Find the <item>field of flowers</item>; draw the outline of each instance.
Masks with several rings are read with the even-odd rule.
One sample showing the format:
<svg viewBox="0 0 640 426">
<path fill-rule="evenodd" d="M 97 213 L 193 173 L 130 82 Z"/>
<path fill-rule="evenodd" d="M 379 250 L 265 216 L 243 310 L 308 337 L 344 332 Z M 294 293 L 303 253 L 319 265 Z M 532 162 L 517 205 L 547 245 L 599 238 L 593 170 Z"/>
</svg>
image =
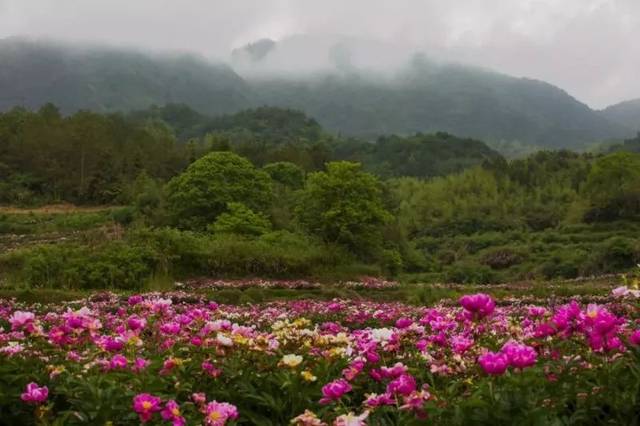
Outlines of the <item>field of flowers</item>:
<svg viewBox="0 0 640 426">
<path fill-rule="evenodd" d="M 5 425 L 124 425 L 133 424 L 213 425 L 367 425 L 630 424 L 640 423 L 640 307 L 636 292 L 618 288 L 615 294 L 598 304 L 567 303 L 530 305 L 514 300 L 498 303 L 484 293 L 463 296 L 458 301 L 427 306 L 347 300 L 318 301 L 302 300 L 237 306 L 221 304 L 183 292 L 143 294 L 125 297 L 107 293 L 82 301 L 54 305 L 22 304 L 12 300 L 0 300 L 0 424 Z"/>
</svg>

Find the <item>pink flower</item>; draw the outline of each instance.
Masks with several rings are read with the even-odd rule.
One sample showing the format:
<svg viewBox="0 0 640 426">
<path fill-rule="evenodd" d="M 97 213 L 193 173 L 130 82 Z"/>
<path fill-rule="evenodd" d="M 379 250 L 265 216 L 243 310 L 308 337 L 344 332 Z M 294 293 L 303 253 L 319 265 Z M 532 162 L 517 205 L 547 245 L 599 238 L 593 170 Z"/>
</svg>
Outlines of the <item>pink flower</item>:
<svg viewBox="0 0 640 426">
<path fill-rule="evenodd" d="M 396 402 L 392 395 L 385 393 L 380 395 L 376 394 L 372 394 L 368 395 L 366 401 L 365 399 L 364 404 L 366 407 L 373 408 L 386 405 L 394 405 Z"/>
<path fill-rule="evenodd" d="M 224 426 L 229 419 L 234 420 L 238 418 L 238 410 L 234 405 L 224 402 L 219 402 L 215 401 L 208 403 L 205 409 L 205 424 L 209 426 Z"/>
<path fill-rule="evenodd" d="M 451 347 L 454 353 L 462 354 L 474 345 L 474 340 L 461 335 L 451 337 Z"/>
<path fill-rule="evenodd" d="M 21 393 L 21 399 L 27 403 L 38 404 L 43 403 L 48 397 L 49 390 L 46 386 L 39 387 L 38 383 L 32 382 L 26 386 L 25 392 Z"/>
<path fill-rule="evenodd" d="M 406 373 L 408 368 L 401 362 L 397 362 L 395 365 L 389 368 L 389 367 L 384 366 L 380 368 L 380 373 L 382 377 L 387 378 L 396 378 Z"/>
<path fill-rule="evenodd" d="M 640 329 L 635 331 L 631 334 L 631 335 L 629 339 L 632 344 L 638 346 L 640 346 Z"/>
<path fill-rule="evenodd" d="M 166 404 L 164 409 L 160 412 L 163 419 L 168 421 L 172 421 L 173 426 L 185 426 L 186 422 L 185 418 L 181 415 L 180 406 L 173 400 L 169 400 Z"/>
<path fill-rule="evenodd" d="M 352 390 L 352 386 L 344 379 L 338 379 L 334 381 L 327 384 L 322 387 L 323 398 L 319 400 L 321 404 L 327 404 L 333 401 L 337 401 L 346 393 Z"/>
<path fill-rule="evenodd" d="M 219 376 L 222 372 L 223 371 L 218 368 L 214 365 L 214 364 L 207 360 L 204 360 L 201 365 L 202 369 L 210 375 L 210 376 L 215 378 Z"/>
<path fill-rule="evenodd" d="M 387 393 L 392 394 L 408 395 L 415 391 L 417 387 L 415 379 L 411 375 L 407 374 L 403 374 L 392 381 L 388 384 L 386 389 Z"/>
<path fill-rule="evenodd" d="M 138 357 L 134 362 L 133 366 L 132 368 L 134 372 L 139 372 L 145 369 L 150 365 L 150 361 L 147 360 L 143 358 Z"/>
<path fill-rule="evenodd" d="M 195 404 L 196 403 L 198 405 L 203 405 L 206 401 L 206 395 L 203 393 L 193 393 L 191 397 Z"/>
<path fill-rule="evenodd" d="M 343 377 L 349 381 L 352 381 L 363 369 L 366 363 L 362 360 L 355 360 L 346 368 L 342 371 Z"/>
<path fill-rule="evenodd" d="M 138 414 L 142 423 L 145 423 L 151 420 L 154 413 L 161 410 L 160 403 L 161 405 L 161 399 L 147 393 L 143 393 L 135 396 L 133 400 L 133 407 L 134 411 Z"/>
<path fill-rule="evenodd" d="M 482 368 L 487 374 L 494 375 L 499 375 L 503 374 L 506 370 L 509 364 L 509 360 L 506 354 L 500 353 L 488 352 L 478 357 L 478 362 Z"/>
<path fill-rule="evenodd" d="M 128 303 L 130 306 L 134 306 L 142 302 L 143 301 L 143 297 L 140 295 L 133 295 L 128 298 Z"/>
<path fill-rule="evenodd" d="M 146 325 L 146 320 L 135 315 L 132 315 L 132 316 L 128 318 L 127 323 L 128 327 L 132 330 L 136 331 L 137 330 L 143 329 Z"/>
<path fill-rule="evenodd" d="M 15 311 L 8 320 L 11 325 L 13 330 L 17 330 L 29 328 L 28 326 L 32 325 L 35 320 L 35 314 L 31 312 L 19 311 Z"/>
<path fill-rule="evenodd" d="M 402 317 L 404 318 L 399 318 L 396 322 L 396 327 L 400 329 L 404 329 L 409 327 L 413 324 L 413 320 L 409 319 L 411 318 L 406 318 Z"/>
<path fill-rule="evenodd" d="M 179 323 L 173 322 L 167 322 L 169 323 L 165 323 L 160 326 L 160 331 L 165 334 L 167 334 L 174 335 L 179 333 L 181 328 Z"/>
<path fill-rule="evenodd" d="M 109 364 L 110 369 L 123 369 L 127 367 L 127 363 L 128 363 L 127 359 L 123 355 L 117 354 L 112 357 Z"/>
<path fill-rule="evenodd" d="M 474 319 L 481 319 L 493 313 L 495 306 L 495 302 L 488 294 L 479 293 L 478 294 L 462 296 L 459 301 L 463 308 L 472 315 Z"/>
<path fill-rule="evenodd" d="M 535 365 L 537 358 L 537 354 L 534 348 L 526 345 L 513 342 L 507 342 L 500 351 L 507 356 L 509 363 L 512 367 L 521 369 Z"/>
</svg>

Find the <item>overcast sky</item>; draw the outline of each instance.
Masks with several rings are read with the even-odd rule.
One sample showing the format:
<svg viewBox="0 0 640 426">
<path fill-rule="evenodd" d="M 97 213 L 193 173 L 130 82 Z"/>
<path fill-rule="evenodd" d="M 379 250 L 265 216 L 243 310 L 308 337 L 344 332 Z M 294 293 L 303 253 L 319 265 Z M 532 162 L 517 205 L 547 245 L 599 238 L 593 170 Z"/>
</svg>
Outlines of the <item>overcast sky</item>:
<svg viewBox="0 0 640 426">
<path fill-rule="evenodd" d="M 129 45 L 152 49 L 191 50 L 212 57 L 227 58 L 232 48 L 263 37 L 282 39 L 292 34 L 331 35 L 346 35 L 424 51 L 433 56 L 487 67 L 509 74 L 541 79 L 560 86 L 574 96 L 594 107 L 601 107 L 627 99 L 640 97 L 640 0 L 252 0 L 0 0 L 0 37 L 19 35 Z"/>
</svg>

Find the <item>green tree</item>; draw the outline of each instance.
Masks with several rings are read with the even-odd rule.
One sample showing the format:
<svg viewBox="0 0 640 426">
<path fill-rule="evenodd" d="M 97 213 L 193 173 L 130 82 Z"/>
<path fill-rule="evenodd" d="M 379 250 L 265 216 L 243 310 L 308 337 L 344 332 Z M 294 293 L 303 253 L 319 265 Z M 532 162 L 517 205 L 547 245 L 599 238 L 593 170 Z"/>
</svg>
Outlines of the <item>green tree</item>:
<svg viewBox="0 0 640 426">
<path fill-rule="evenodd" d="M 265 216 L 259 213 L 254 212 L 243 204 L 235 202 L 232 202 L 227 205 L 228 211 L 221 213 L 213 224 L 209 225 L 208 229 L 213 232 L 218 233 L 231 233 L 235 234 L 257 236 L 265 234 L 271 230 L 271 224 Z"/>
<path fill-rule="evenodd" d="M 296 209 L 296 215 L 301 224 L 312 234 L 318 236 L 327 242 L 340 244 L 357 254 L 365 257 L 377 253 L 382 245 L 382 232 L 385 224 L 391 220 L 391 215 L 384 207 L 380 182 L 376 177 L 362 171 L 360 163 L 344 162 L 327 163 L 327 172 L 317 172 L 310 175 L 300 201 Z"/>
<path fill-rule="evenodd" d="M 247 160 L 231 152 L 214 152 L 208 154 L 191 164 L 184 173 L 172 179 L 167 186 L 167 194 L 168 210 L 176 225 L 183 228 L 198 229 L 203 229 L 227 209 L 228 202 L 241 202 L 253 211 L 263 211 L 268 209 L 272 194 L 272 187 L 270 178 L 265 172 L 258 170 Z"/>
<path fill-rule="evenodd" d="M 626 152 L 619 152 L 604 157 L 597 160 L 588 176 L 584 189 L 584 194 L 590 203 L 591 209 L 587 212 L 586 219 L 600 221 L 613 220 L 623 218 L 632 218 L 640 214 L 640 155 Z"/>
<path fill-rule="evenodd" d="M 294 189 L 299 189 L 303 187 L 304 183 L 304 171 L 300 167 L 293 163 L 289 162 L 278 162 L 265 165 L 262 169 L 267 173 L 268 173 L 273 180 L 287 187 Z"/>
</svg>

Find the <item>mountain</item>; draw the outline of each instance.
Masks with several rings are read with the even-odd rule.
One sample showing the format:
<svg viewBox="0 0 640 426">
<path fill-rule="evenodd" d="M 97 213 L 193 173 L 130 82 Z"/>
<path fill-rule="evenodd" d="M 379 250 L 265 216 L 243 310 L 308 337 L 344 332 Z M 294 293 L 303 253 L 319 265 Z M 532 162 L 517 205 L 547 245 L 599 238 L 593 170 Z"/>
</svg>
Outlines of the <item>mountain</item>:
<svg viewBox="0 0 640 426">
<path fill-rule="evenodd" d="M 640 99 L 635 99 L 616 104 L 608 107 L 601 111 L 601 115 L 611 121 L 619 124 L 636 131 L 640 131 Z"/>
<path fill-rule="evenodd" d="M 630 129 L 581 103 L 559 88 L 540 81 L 513 77 L 469 66 L 436 63 L 419 55 L 407 62 L 400 62 L 409 57 L 406 52 L 387 53 L 395 49 L 366 42 L 345 39 L 313 40 L 300 36 L 280 42 L 263 40 L 233 51 L 234 60 L 244 63 L 235 71 L 229 65 L 209 62 L 197 56 L 148 54 L 126 49 L 102 47 L 81 47 L 11 38 L 0 41 L 0 111 L 19 105 L 35 109 L 48 101 L 58 105 L 64 114 L 84 108 L 101 112 L 141 110 L 154 105 L 182 103 L 207 116 L 226 114 L 267 105 L 300 110 L 317 120 L 322 127 L 336 133 L 373 140 L 382 135 L 445 132 L 464 137 L 482 139 L 495 146 L 513 143 L 540 147 L 581 149 L 603 139 L 623 139 L 635 135 Z"/>
<path fill-rule="evenodd" d="M 610 121 L 558 88 L 546 83 L 530 79 L 518 78 L 467 66 L 433 63 L 416 59 L 391 79 L 362 73 L 328 73 L 301 78 L 285 77 L 259 77 L 249 80 L 261 103 L 300 109 L 314 117 L 328 129 L 348 135 L 371 138 L 378 135 L 394 133 L 407 134 L 442 131 L 492 142 L 511 141 L 548 148 L 568 148 L 579 149 L 602 139 L 627 137 L 633 134 L 622 125 Z"/>
<path fill-rule="evenodd" d="M 131 50 L 102 47 L 77 47 L 48 42 L 40 42 L 11 38 L 0 41 L 0 110 L 5 110 L 17 105 L 36 108 L 48 102 L 56 104 L 63 113 L 70 113 L 80 109 L 88 109 L 100 112 L 123 111 L 146 108 L 153 104 L 164 104 L 174 102 L 184 102 L 196 109 L 212 114 L 219 114 L 235 111 L 249 105 L 249 96 L 246 83 L 229 66 L 222 64 L 213 64 L 197 56 L 184 54 L 166 55 L 150 55 Z"/>
</svg>

